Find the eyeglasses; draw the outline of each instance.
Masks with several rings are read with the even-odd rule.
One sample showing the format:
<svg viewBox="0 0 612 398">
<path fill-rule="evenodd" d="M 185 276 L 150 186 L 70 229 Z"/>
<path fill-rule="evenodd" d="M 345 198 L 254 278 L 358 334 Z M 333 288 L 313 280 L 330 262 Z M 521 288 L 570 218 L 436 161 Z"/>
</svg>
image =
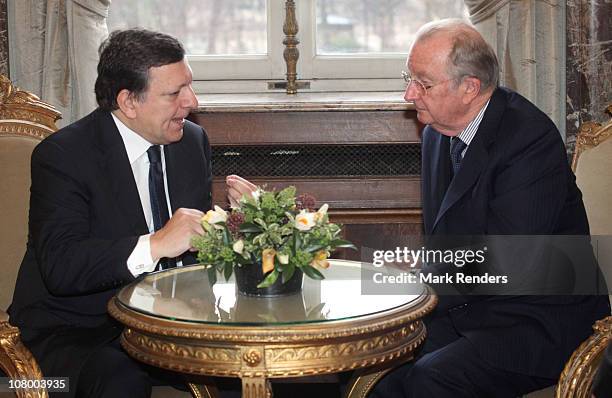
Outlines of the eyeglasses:
<svg viewBox="0 0 612 398">
<path fill-rule="evenodd" d="M 405 71 L 402 71 L 402 76 L 407 85 L 407 89 L 413 82 L 415 86 L 419 95 L 419 96 L 423 97 L 427 95 L 429 89 L 446 82 L 453 80 L 452 78 L 441 81 L 437 83 L 427 85 L 420 81 L 411 77 L 411 75 Z"/>
</svg>

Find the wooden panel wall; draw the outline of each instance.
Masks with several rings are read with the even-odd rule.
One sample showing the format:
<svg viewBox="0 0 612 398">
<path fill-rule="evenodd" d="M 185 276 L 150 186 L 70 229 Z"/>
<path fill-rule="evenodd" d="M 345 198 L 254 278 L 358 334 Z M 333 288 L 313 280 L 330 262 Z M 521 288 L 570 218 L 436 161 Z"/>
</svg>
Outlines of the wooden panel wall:
<svg viewBox="0 0 612 398">
<path fill-rule="evenodd" d="M 416 120 L 416 112 L 409 110 L 372 110 L 350 111 L 340 111 L 228 112 L 200 112 L 192 114 L 190 119 L 204 127 L 213 147 L 221 145 L 322 144 L 347 144 L 351 145 L 419 143 L 421 127 Z M 253 182 L 279 189 L 292 184 L 301 192 L 308 192 L 315 196 L 319 204 L 329 203 L 332 220 L 345 224 L 345 236 L 358 245 L 374 248 L 394 248 L 398 235 L 421 235 L 421 200 L 419 176 L 333 177 L 249 177 Z M 220 176 L 214 179 L 213 202 L 227 207 L 224 179 Z M 359 260 L 361 253 L 347 252 L 341 256 Z"/>
</svg>

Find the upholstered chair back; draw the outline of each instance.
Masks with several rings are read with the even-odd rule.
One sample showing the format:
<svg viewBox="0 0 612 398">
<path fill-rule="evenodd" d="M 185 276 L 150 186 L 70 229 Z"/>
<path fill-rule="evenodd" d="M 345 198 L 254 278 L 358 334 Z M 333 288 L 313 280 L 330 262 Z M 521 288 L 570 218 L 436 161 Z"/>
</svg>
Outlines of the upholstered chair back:
<svg viewBox="0 0 612 398">
<path fill-rule="evenodd" d="M 575 171 L 577 184 L 581 190 L 599 263 L 601 267 L 609 287 L 612 286 L 612 162 L 612 120 L 603 125 L 591 122 L 584 123 L 579 130 L 572 167 Z M 594 334 L 581 344 L 574 352 L 566 364 L 559 381 L 556 393 L 556 398 L 590 398 L 594 376 L 601 361 L 605 349 L 612 340 L 612 315 L 593 324 Z M 606 109 L 612 115 L 612 104 Z"/>
<path fill-rule="evenodd" d="M 583 198 L 589 221 L 591 235 L 612 235 L 612 138 L 612 123 L 602 126 L 595 123 L 583 124 L 578 139 L 574 165 L 577 182 L 583 194 Z"/>
<path fill-rule="evenodd" d="M 44 138 L 57 129 L 55 123 L 61 116 L 53 107 L 42 102 L 34 95 L 15 88 L 5 76 L 0 75 L 0 242 L 0 274 L 0 309 L 5 310 L 11 302 L 17 273 L 24 254 L 27 240 L 30 179 L 30 157 L 35 146 Z"/>
</svg>

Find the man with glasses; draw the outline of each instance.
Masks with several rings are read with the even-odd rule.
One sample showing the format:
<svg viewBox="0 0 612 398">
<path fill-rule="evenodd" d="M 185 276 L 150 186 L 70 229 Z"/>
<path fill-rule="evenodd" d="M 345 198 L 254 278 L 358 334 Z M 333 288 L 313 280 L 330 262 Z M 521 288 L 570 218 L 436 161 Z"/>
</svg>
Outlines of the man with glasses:
<svg viewBox="0 0 612 398">
<path fill-rule="evenodd" d="M 407 61 L 405 100 L 414 103 L 419 121 L 426 125 L 422 137 L 422 174 L 423 216 L 425 235 L 434 238 L 465 235 L 589 235 L 588 224 L 580 193 L 574 181 L 559 132 L 547 116 L 519 94 L 498 86 L 499 72 L 498 61 L 492 49 L 472 26 L 459 20 L 444 20 L 427 24 L 419 30 Z M 477 296 L 459 295 L 440 295 L 438 307 L 425 319 L 428 337 L 416 360 L 395 370 L 377 385 L 372 397 L 516 397 L 554 384 L 571 353 L 591 332 L 591 324 L 611 311 L 606 296 Z M 424 272 L 439 272 L 436 264 L 425 267 Z"/>
</svg>

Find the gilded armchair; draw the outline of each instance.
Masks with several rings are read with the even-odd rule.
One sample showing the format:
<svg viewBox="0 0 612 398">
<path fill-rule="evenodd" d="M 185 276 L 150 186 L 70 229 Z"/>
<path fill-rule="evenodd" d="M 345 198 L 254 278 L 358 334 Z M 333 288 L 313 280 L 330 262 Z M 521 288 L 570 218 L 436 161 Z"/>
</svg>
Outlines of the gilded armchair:
<svg viewBox="0 0 612 398">
<path fill-rule="evenodd" d="M 612 120 L 603 125 L 592 122 L 586 122 L 581 126 L 577 140 L 572 166 L 576 174 L 577 183 L 581 189 L 590 224 L 591 232 L 593 236 L 601 235 L 612 236 L 612 213 L 610 202 L 612 195 L 612 138 Z M 604 352 L 612 337 L 612 315 L 596 322 L 593 327 L 594 333 L 576 349 L 567 363 L 560 377 L 556 392 L 556 398 L 590 398 L 593 381 L 596 372 Z M 609 265 L 603 269 L 609 287 L 612 285 L 612 276 L 605 273 L 612 261 L 612 248 L 609 244 L 599 245 L 598 255 L 600 263 Z M 612 104 L 607 109 L 608 113 L 612 115 Z"/>
<path fill-rule="evenodd" d="M 42 377 L 41 371 L 28 349 L 21 343 L 19 330 L 11 325 L 5 310 L 11 302 L 17 274 L 26 245 L 30 179 L 30 157 L 33 149 L 40 141 L 57 129 L 55 123 L 60 117 L 60 113 L 51 106 L 41 101 L 34 95 L 13 86 L 7 77 L 0 75 L 0 206 L 2 213 L 2 222 L 0 226 L 0 248 L 2 255 L 2 277 L 0 283 L 0 367 L 10 378 L 37 379 Z M 47 397 L 46 390 L 31 389 L 17 392 L 17 397 Z"/>
</svg>

